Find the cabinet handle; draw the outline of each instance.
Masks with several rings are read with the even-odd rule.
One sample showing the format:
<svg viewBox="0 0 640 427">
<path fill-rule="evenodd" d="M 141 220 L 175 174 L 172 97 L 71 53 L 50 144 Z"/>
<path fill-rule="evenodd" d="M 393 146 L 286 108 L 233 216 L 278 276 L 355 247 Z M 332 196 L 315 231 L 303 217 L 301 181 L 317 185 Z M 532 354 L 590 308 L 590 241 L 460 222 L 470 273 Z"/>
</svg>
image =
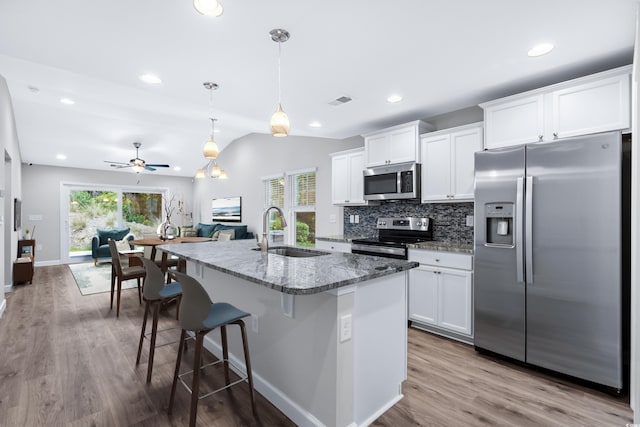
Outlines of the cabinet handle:
<svg viewBox="0 0 640 427">
<path fill-rule="evenodd" d="M 539 135 L 538 137 L 538 141 L 541 142 L 543 141 L 543 135 Z"/>
<path fill-rule="evenodd" d="M 348 203 L 349 201 L 350 200 L 345 200 L 345 203 Z"/>
<path fill-rule="evenodd" d="M 436 262 L 440 262 L 440 259 L 435 259 Z"/>
<path fill-rule="evenodd" d="M 553 135 L 554 139 L 558 139 L 558 132 L 554 132 Z"/>
</svg>

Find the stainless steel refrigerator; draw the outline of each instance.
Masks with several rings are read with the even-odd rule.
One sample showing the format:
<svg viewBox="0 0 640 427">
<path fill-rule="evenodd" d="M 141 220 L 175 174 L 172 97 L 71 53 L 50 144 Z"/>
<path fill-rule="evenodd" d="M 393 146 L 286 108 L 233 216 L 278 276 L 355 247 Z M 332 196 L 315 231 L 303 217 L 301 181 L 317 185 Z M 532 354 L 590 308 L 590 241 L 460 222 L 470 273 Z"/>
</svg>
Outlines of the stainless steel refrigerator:
<svg viewBox="0 0 640 427">
<path fill-rule="evenodd" d="M 614 132 L 545 143 L 539 143 L 475 153 L 474 324 L 474 343 L 477 348 L 487 350 L 538 366 L 618 389 L 622 389 L 621 270 L 621 134 Z"/>
</svg>

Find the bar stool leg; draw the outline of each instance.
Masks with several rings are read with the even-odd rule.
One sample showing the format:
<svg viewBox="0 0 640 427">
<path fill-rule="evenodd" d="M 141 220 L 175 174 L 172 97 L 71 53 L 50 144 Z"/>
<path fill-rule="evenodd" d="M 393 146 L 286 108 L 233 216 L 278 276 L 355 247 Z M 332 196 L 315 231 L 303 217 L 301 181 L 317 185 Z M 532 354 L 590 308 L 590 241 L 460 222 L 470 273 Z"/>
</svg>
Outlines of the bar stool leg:
<svg viewBox="0 0 640 427">
<path fill-rule="evenodd" d="M 254 389 L 250 359 L 247 336 L 246 331 L 245 324 L 243 320 L 239 320 L 232 323 L 236 323 L 240 326 L 242 337 L 244 354 L 245 358 L 245 364 L 247 372 L 247 377 L 250 390 L 249 389 L 252 408 L 254 416 L 257 416 L 257 413 L 254 396 Z"/>
<path fill-rule="evenodd" d="M 229 372 L 228 355 L 227 338 L 226 327 L 227 326 L 223 325 L 220 327 L 221 337 L 221 342 L 223 354 L 223 360 L 225 379 L 225 385 L 228 385 L 230 382 Z"/>
<path fill-rule="evenodd" d="M 112 265 L 111 280 L 111 293 L 110 306 L 110 310 L 114 309 L 113 308 L 114 291 L 115 287 L 115 272 L 113 267 Z"/>
<path fill-rule="evenodd" d="M 138 365 L 140 361 L 142 348 L 146 329 L 147 317 L 148 317 L 150 302 L 146 301 L 142 327 L 139 344 L 136 362 L 136 365 Z"/>
<path fill-rule="evenodd" d="M 141 285 L 141 281 L 139 277 L 135 280 L 137 280 L 137 284 L 139 299 L 139 303 L 141 306 L 142 302 L 142 298 Z"/>
<path fill-rule="evenodd" d="M 196 334 L 196 341 L 194 355 L 193 379 L 192 384 L 189 427 L 195 427 L 198 403 L 199 391 L 199 381 L 203 340 L 205 333 L 198 331 Z"/>
<path fill-rule="evenodd" d="M 119 314 L 121 295 L 121 285 L 122 283 L 119 277 L 118 276 L 117 285 L 117 315 L 116 313 L 117 318 L 119 318 Z"/>
<path fill-rule="evenodd" d="M 147 378 L 147 383 L 151 382 L 152 371 L 153 367 L 156 342 L 157 329 L 159 313 L 160 303 L 155 301 L 153 304 L 154 308 L 153 315 L 152 327 L 150 348 L 149 353 L 148 367 Z"/>
<path fill-rule="evenodd" d="M 181 362 L 187 331 L 183 329 L 181 332 L 180 341 L 178 349 L 178 353 L 176 363 L 170 398 L 168 409 L 168 414 L 171 415 L 173 406 L 176 388 Z"/>
</svg>

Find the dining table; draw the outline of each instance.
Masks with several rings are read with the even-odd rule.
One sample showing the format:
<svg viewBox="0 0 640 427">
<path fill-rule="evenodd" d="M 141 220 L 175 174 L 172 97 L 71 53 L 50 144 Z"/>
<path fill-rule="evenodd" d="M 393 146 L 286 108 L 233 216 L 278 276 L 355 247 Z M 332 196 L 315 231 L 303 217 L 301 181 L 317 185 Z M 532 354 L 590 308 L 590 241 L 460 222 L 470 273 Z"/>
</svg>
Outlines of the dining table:
<svg viewBox="0 0 640 427">
<path fill-rule="evenodd" d="M 158 245 L 201 242 L 212 241 L 213 239 L 209 237 L 177 237 L 164 239 L 160 237 L 153 238 L 134 239 L 128 242 L 132 245 L 139 246 L 147 246 L 151 247 L 150 259 L 154 260 L 156 256 L 156 248 Z M 168 261 L 167 263 L 168 255 L 166 251 L 162 251 L 161 269 L 165 274 L 168 269 Z"/>
</svg>

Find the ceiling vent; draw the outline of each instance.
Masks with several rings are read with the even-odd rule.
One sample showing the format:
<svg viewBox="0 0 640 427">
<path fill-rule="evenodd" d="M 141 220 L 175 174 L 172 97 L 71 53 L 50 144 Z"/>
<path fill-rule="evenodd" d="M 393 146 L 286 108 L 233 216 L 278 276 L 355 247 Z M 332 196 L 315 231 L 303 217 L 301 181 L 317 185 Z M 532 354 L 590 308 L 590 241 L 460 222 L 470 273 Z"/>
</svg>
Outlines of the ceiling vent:
<svg viewBox="0 0 640 427">
<path fill-rule="evenodd" d="M 339 106 L 347 103 L 353 100 L 352 99 L 352 98 L 348 96 L 340 96 L 342 97 L 337 98 L 329 103 L 329 105 L 335 106 Z"/>
</svg>

